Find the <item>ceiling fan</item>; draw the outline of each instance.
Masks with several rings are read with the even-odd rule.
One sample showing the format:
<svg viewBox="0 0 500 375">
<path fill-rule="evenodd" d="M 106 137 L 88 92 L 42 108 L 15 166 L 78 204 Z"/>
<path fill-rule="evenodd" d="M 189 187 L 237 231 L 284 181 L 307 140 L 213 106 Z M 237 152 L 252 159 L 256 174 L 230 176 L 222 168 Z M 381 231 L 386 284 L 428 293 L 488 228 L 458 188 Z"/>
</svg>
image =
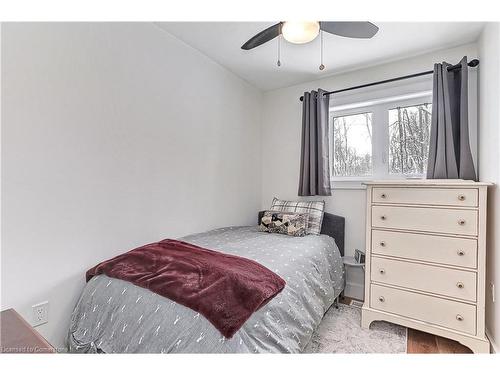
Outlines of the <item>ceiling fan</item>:
<svg viewBox="0 0 500 375">
<path fill-rule="evenodd" d="M 258 33 L 240 47 L 244 50 L 250 50 L 272 40 L 277 37 L 282 35 L 286 41 L 296 44 L 304 44 L 312 41 L 323 31 L 332 34 L 352 38 L 360 38 L 367 39 L 371 38 L 378 32 L 379 28 L 371 22 L 361 22 L 357 21 L 353 22 L 319 21 L 282 21 Z M 279 58 L 280 45 L 278 40 L 278 66 L 281 65 Z M 323 44 L 321 42 L 321 55 L 322 57 Z M 321 63 L 320 70 L 324 69 L 323 63 Z"/>
</svg>

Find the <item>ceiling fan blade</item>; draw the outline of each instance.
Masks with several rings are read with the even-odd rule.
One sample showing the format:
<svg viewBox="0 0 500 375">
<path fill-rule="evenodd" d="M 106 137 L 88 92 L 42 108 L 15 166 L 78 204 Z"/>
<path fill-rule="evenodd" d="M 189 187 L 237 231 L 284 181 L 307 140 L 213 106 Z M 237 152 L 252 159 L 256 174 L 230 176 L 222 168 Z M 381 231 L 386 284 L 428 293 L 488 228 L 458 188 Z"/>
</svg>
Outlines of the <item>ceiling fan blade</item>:
<svg viewBox="0 0 500 375">
<path fill-rule="evenodd" d="M 379 28 L 375 25 L 370 22 L 326 22 L 320 21 L 320 29 L 326 32 L 337 35 L 345 37 L 356 38 L 371 38 L 378 32 Z"/>
<path fill-rule="evenodd" d="M 245 50 L 249 50 L 265 43 L 273 39 L 281 34 L 281 27 L 282 23 L 281 22 L 272 26 L 271 26 L 257 34 L 248 40 L 241 48 Z"/>
</svg>

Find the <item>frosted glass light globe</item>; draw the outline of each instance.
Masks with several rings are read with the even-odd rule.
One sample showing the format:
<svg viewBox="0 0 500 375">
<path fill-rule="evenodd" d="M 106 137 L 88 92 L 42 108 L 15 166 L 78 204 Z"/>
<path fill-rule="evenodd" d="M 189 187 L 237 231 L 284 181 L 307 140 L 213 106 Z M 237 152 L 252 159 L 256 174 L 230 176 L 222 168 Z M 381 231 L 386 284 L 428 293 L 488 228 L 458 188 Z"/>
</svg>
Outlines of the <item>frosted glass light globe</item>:
<svg viewBox="0 0 500 375">
<path fill-rule="evenodd" d="M 320 27 L 319 22 L 315 21 L 285 21 L 282 27 L 282 32 L 284 39 L 292 43 L 298 44 L 302 44 L 307 43 L 315 39 L 319 33 Z"/>
</svg>

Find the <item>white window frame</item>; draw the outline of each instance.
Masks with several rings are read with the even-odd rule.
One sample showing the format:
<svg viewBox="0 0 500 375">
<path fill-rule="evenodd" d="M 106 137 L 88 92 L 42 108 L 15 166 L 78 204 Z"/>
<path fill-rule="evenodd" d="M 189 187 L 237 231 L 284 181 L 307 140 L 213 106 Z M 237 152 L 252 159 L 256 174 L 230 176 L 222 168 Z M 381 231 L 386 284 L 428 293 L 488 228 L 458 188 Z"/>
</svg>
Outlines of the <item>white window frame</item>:
<svg viewBox="0 0 500 375">
<path fill-rule="evenodd" d="M 389 174 L 389 110 L 399 107 L 403 107 L 419 105 L 432 102 L 432 95 L 428 91 L 419 95 L 409 95 L 411 98 L 397 98 L 396 100 L 384 99 L 372 102 L 368 105 L 344 105 L 341 107 L 352 107 L 347 109 L 335 110 L 335 106 L 330 108 L 329 117 L 329 126 L 330 146 L 333 150 L 333 129 L 332 125 L 333 117 L 339 117 L 366 113 L 371 111 L 372 115 L 372 175 L 364 176 L 351 176 L 347 177 L 339 176 L 331 176 L 332 185 L 334 189 L 364 189 L 362 182 L 371 180 L 390 179 L 421 179 L 426 176 L 419 175 Z"/>
</svg>

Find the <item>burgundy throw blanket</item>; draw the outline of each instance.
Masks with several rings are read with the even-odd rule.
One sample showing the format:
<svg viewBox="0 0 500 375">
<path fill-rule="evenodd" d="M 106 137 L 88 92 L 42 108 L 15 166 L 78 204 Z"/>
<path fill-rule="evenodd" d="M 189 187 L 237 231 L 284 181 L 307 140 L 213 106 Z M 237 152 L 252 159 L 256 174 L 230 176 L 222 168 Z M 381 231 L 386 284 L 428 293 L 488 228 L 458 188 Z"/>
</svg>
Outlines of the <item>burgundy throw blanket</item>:
<svg viewBox="0 0 500 375">
<path fill-rule="evenodd" d="M 85 280 L 89 281 L 94 276 L 100 274 L 127 281 L 172 300 L 202 314 L 227 338 L 231 338 L 252 314 L 280 292 L 285 287 L 285 281 L 267 268 L 252 260 L 203 248 L 178 240 L 167 239 L 162 241 L 140 247 L 101 263 L 87 271 Z"/>
</svg>

